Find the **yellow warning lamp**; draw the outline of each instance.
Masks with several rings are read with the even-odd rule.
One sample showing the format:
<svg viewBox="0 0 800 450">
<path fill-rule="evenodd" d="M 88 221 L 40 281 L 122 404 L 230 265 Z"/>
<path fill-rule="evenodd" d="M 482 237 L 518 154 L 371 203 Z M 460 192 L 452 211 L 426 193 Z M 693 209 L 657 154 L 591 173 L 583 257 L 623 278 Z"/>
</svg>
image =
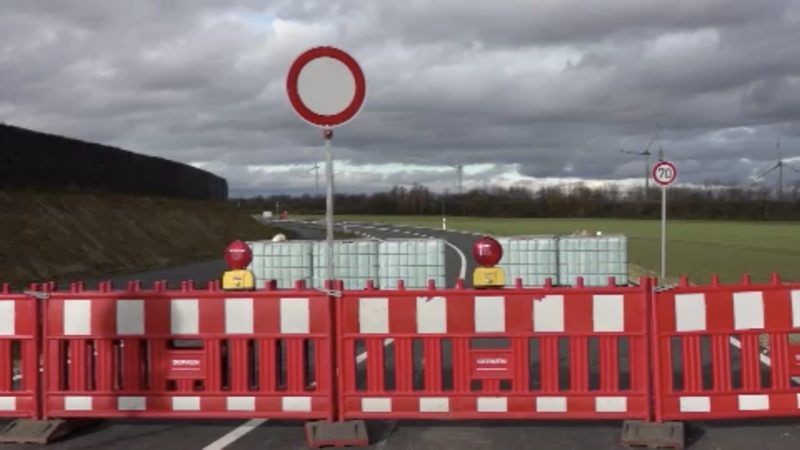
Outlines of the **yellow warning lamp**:
<svg viewBox="0 0 800 450">
<path fill-rule="evenodd" d="M 473 244 L 473 256 L 475 260 L 481 267 L 477 267 L 473 273 L 473 287 L 478 288 L 503 287 L 505 284 L 505 276 L 502 269 L 494 266 L 501 260 L 503 253 L 502 247 L 497 240 L 489 236 L 484 236 Z"/>
<path fill-rule="evenodd" d="M 222 278 L 222 290 L 251 290 L 255 289 L 255 280 L 252 271 L 245 269 L 251 263 L 253 255 L 251 250 L 247 244 L 240 240 L 237 240 L 226 246 L 224 260 L 231 270 L 224 271 Z"/>
</svg>

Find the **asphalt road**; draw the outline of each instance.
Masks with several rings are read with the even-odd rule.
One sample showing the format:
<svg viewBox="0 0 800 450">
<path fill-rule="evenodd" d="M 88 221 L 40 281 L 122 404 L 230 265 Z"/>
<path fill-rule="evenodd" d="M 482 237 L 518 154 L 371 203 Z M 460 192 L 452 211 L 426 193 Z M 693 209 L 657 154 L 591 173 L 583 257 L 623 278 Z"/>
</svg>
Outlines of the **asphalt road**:
<svg viewBox="0 0 800 450">
<path fill-rule="evenodd" d="M 590 449 L 620 449 L 621 422 L 557 421 L 474 421 L 435 422 L 431 421 L 384 421 L 369 423 L 372 450 L 437 449 L 537 448 L 543 450 Z M 155 421 L 107 420 L 91 425 L 67 439 L 48 445 L 52 449 L 105 449 L 120 450 L 148 448 L 152 450 L 169 449 L 306 449 L 302 422 L 257 421 L 253 430 L 226 446 L 219 443 L 220 439 L 240 428 L 244 422 L 227 420 L 202 421 L 194 420 Z M 749 450 L 755 448 L 774 450 L 800 449 L 800 422 L 789 420 L 751 420 L 701 423 L 694 422 L 687 425 L 687 448 L 694 450 Z M 367 234 L 378 238 L 431 236 L 446 239 L 466 255 L 465 274 L 470 275 L 474 266 L 470 253 L 472 244 L 479 236 L 473 234 L 397 226 L 349 223 L 345 231 Z M 180 281 L 192 279 L 201 287 L 209 280 L 217 278 L 225 267 L 221 259 L 155 271 L 112 278 L 115 284 L 139 279 L 146 285 L 158 280 L 168 280 L 171 286 L 177 286 Z M 296 230 L 301 239 L 319 239 L 325 236 L 319 225 L 285 222 L 280 225 Z M 453 285 L 461 270 L 461 257 L 455 249 L 448 248 L 446 256 L 448 287 Z M 0 449 L 30 449 L 38 446 L 0 444 Z M 87 281 L 87 288 L 95 288 L 97 280 Z M 466 284 L 471 285 L 467 275 Z M 1 426 L 9 421 L 0 421 Z"/>
</svg>

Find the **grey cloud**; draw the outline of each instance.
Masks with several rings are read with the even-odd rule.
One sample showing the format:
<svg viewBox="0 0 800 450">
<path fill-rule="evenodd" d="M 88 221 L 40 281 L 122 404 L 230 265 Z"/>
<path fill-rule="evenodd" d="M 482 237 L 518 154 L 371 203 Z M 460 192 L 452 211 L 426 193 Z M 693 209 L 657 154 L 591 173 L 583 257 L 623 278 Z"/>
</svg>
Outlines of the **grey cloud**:
<svg viewBox="0 0 800 450">
<path fill-rule="evenodd" d="M 666 2 L 493 1 L 469 6 L 458 0 L 394 2 L 315 1 L 223 1 L 201 0 L 116 2 L 83 0 L 51 2 L 5 1 L 0 28 L 0 121 L 99 142 L 186 162 L 218 162 L 215 171 L 230 178 L 233 191 L 312 192 L 313 177 L 281 173 L 267 180 L 248 171 L 245 167 L 311 163 L 322 160 L 320 132 L 295 116 L 285 97 L 285 73 L 294 57 L 309 46 L 333 44 L 352 52 L 364 69 L 369 83 L 367 101 L 360 117 L 336 131 L 334 155 L 355 164 L 399 162 L 428 165 L 475 163 L 519 164 L 520 173 L 537 177 L 640 178 L 642 160 L 618 152 L 619 147 L 642 149 L 658 125 L 661 137 L 657 144 L 681 167 L 681 180 L 733 179 L 745 182 L 752 173 L 775 163 L 774 141 L 781 136 L 784 156 L 800 156 L 800 45 L 800 4 L 791 1 L 729 2 L 702 0 Z M 443 189 L 450 185 L 428 172 L 398 172 L 397 176 L 356 175 L 342 182 L 343 189 L 377 190 L 415 181 Z M 498 178 L 499 172 L 486 172 L 470 182 Z"/>
</svg>

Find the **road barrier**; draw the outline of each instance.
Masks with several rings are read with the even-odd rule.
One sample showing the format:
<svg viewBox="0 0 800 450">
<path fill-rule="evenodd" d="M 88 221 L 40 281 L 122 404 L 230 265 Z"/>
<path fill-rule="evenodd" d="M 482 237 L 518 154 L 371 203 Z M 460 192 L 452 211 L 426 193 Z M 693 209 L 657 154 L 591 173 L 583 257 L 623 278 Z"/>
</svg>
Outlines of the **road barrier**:
<svg viewBox="0 0 800 450">
<path fill-rule="evenodd" d="M 475 290 L 469 289 L 439 290 L 373 290 L 345 292 L 341 302 L 341 331 L 337 346 L 341 349 L 340 418 L 424 418 L 457 419 L 488 418 L 521 419 L 525 418 L 648 419 L 648 396 L 647 304 L 649 280 L 643 280 L 643 287 L 597 287 Z"/>
<path fill-rule="evenodd" d="M 704 420 L 718 418 L 743 418 L 773 416 L 800 417 L 800 288 L 799 284 L 782 284 L 775 274 L 770 284 L 752 284 L 746 275 L 740 284 L 720 285 L 717 277 L 713 277 L 711 286 L 691 286 L 684 277 L 679 286 L 655 294 L 653 298 L 655 310 L 654 322 L 655 356 L 655 420 Z"/>
<path fill-rule="evenodd" d="M 304 418 L 333 419 L 330 318 L 328 297 L 320 291 L 306 290 L 301 284 L 294 290 L 243 292 L 224 292 L 213 284 L 206 290 L 197 290 L 185 282 L 180 291 L 166 291 L 160 283 L 147 292 L 134 283 L 126 291 L 113 291 L 108 284 L 101 285 L 99 292 L 82 291 L 80 284 L 73 285 L 70 292 L 52 293 L 45 307 L 45 387 L 43 399 L 45 417 L 134 417 L 149 418 L 192 417 L 215 418 Z"/>
<path fill-rule="evenodd" d="M 217 281 L 202 290 L 185 281 L 178 290 L 168 290 L 162 281 L 145 291 L 137 281 L 120 291 L 103 282 L 96 291 L 85 290 L 82 283 L 73 283 L 67 291 L 54 291 L 54 284 L 34 285 L 24 294 L 12 294 L 6 285 L 0 291 L 0 416 L 38 419 L 105 418 L 265 418 L 309 420 L 307 431 L 310 446 L 366 443 L 365 419 L 625 419 L 623 443 L 682 447 L 682 428 L 677 421 L 759 417 L 800 416 L 800 284 L 783 284 L 775 275 L 770 283 L 721 285 L 715 276 L 710 286 L 692 286 L 685 278 L 676 286 L 655 288 L 653 279 L 641 278 L 639 286 L 593 286 L 555 287 L 548 283 L 541 288 L 465 289 L 460 281 L 455 289 L 405 289 L 401 281 L 395 289 L 343 290 L 343 283 L 328 284 L 325 290 L 307 289 L 301 281 L 292 289 L 276 289 L 273 281 L 257 291 L 222 291 Z"/>
<path fill-rule="evenodd" d="M 38 323 L 37 300 L 23 294 L 11 294 L 7 283 L 0 287 L 0 417 L 25 417 L 38 418 L 39 394 L 39 383 L 37 366 L 38 356 Z"/>
</svg>

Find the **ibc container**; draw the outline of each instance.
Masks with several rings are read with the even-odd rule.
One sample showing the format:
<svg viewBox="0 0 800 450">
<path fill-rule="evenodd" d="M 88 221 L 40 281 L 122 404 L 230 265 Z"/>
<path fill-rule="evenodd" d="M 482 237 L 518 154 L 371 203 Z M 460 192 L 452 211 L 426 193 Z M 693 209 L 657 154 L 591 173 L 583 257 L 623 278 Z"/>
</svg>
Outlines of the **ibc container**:
<svg viewBox="0 0 800 450">
<path fill-rule="evenodd" d="M 445 282 L 444 274 L 445 270 L 445 246 L 444 241 L 437 239 L 389 239 L 378 243 L 378 253 L 379 279 L 378 284 L 380 288 L 395 289 L 398 280 L 402 280 L 406 288 L 413 289 L 421 289 L 427 287 L 428 280 L 433 280 L 438 286 L 443 286 Z"/>
<path fill-rule="evenodd" d="M 558 274 L 557 237 L 550 235 L 528 235 L 524 236 L 501 237 L 497 239 L 503 248 L 503 256 L 497 266 L 505 271 L 508 286 L 513 284 L 517 278 L 521 279 L 524 286 L 542 286 L 545 277 L 549 276 L 556 280 Z"/>
<path fill-rule="evenodd" d="M 370 280 L 377 284 L 378 280 L 377 248 L 378 242 L 374 240 L 365 239 L 361 240 L 340 240 L 334 241 L 334 269 L 333 278 L 342 280 L 346 289 L 362 289 L 366 286 L 366 282 Z M 311 285 L 316 288 L 322 288 L 329 275 L 327 271 L 327 261 L 328 249 L 326 241 L 315 241 L 312 246 L 313 264 L 312 272 L 313 276 Z"/>
<path fill-rule="evenodd" d="M 274 242 L 266 240 L 247 243 L 254 253 L 252 262 L 250 266 L 253 271 L 257 287 L 262 287 L 265 280 L 275 279 L 278 288 L 292 288 L 297 280 L 304 280 L 308 285 L 312 277 L 311 256 L 312 242 L 300 240 L 294 241 Z"/>
</svg>

